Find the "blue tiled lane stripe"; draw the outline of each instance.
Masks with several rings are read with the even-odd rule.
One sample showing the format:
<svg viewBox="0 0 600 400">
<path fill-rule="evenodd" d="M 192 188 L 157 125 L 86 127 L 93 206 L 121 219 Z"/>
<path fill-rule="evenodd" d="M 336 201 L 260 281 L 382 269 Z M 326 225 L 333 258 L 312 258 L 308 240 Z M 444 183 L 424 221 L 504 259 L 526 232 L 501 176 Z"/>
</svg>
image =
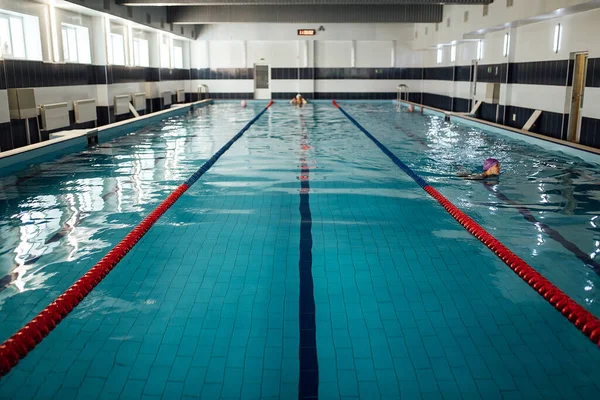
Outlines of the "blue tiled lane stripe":
<svg viewBox="0 0 600 400">
<path fill-rule="evenodd" d="M 379 149 L 391 159 L 397 166 L 414 180 L 420 187 L 424 188 L 429 185 L 424 179 L 419 176 L 409 167 L 405 164 L 397 157 L 385 146 L 380 142 L 369 132 L 361 125 L 350 115 L 344 110 L 334 101 L 334 105 L 358 128 L 377 145 Z"/>
<path fill-rule="evenodd" d="M 218 151 L 208 160 L 184 183 L 191 187 L 203 174 L 211 168 L 214 164 L 235 142 L 257 121 L 267 110 L 274 102 L 272 100 L 268 105 L 251 120 L 230 140 Z"/>
<path fill-rule="evenodd" d="M 306 131 L 301 121 L 302 134 L 301 139 L 302 150 L 301 167 L 299 179 L 301 184 L 299 210 L 301 215 L 300 238 L 299 274 L 300 282 L 299 309 L 299 324 L 300 336 L 299 351 L 300 369 L 298 399 L 318 399 L 319 375 L 316 342 L 316 324 L 313 277 L 312 272 L 312 219 L 309 196 L 310 188 L 310 170 L 305 157 L 305 153 L 309 148 L 307 141 Z"/>
</svg>

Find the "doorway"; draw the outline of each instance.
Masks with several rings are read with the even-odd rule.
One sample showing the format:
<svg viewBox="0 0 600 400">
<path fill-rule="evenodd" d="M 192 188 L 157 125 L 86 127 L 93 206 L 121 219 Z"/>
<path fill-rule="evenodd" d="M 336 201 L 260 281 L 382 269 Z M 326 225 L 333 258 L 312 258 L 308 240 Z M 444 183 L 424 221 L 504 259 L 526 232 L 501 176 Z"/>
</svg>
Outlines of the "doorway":
<svg viewBox="0 0 600 400">
<path fill-rule="evenodd" d="M 267 99 L 271 99 L 270 78 L 270 70 L 269 65 L 263 65 L 255 64 L 254 69 L 255 83 L 255 87 L 254 98 L 263 100 Z"/>
<path fill-rule="evenodd" d="M 582 111 L 584 103 L 585 79 L 586 79 L 588 62 L 588 52 L 583 52 L 581 53 L 575 53 L 574 58 L 573 82 L 571 98 L 571 102 L 568 131 L 567 136 L 567 141 L 578 143 L 580 138 Z"/>
</svg>

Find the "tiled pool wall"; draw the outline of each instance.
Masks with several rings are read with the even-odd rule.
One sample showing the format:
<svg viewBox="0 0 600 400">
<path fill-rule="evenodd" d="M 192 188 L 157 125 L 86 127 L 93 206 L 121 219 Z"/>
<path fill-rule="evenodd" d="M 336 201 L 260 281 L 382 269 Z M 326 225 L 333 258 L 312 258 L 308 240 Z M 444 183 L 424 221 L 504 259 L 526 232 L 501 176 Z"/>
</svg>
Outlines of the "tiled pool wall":
<svg viewBox="0 0 600 400">
<path fill-rule="evenodd" d="M 187 102 L 198 101 L 200 97 L 196 90 L 199 84 L 208 84 L 211 99 L 233 100 L 254 99 L 254 68 L 210 68 L 170 69 L 143 67 L 100 66 L 76 64 L 46 64 L 38 61 L 16 60 L 0 60 L 0 96 L 6 96 L 5 89 L 32 87 L 36 89 L 36 99 L 41 104 L 80 99 L 81 90 L 89 92 L 88 98 L 97 98 L 97 85 L 105 85 L 107 98 L 120 94 L 144 91 L 144 85 L 149 84 L 155 94 L 167 89 L 172 90 L 185 89 Z M 471 65 L 454 66 L 377 68 L 271 67 L 271 97 L 276 100 L 290 100 L 299 90 L 308 100 L 391 100 L 397 97 L 396 87 L 401 83 L 410 86 L 409 100 L 447 111 L 468 112 L 473 105 L 469 98 L 448 95 L 447 87 L 455 85 L 470 85 L 474 81 L 475 67 Z M 532 86 L 542 94 L 544 90 L 567 89 L 571 83 L 573 60 L 553 60 L 548 61 L 514 62 L 477 65 L 478 87 L 487 83 L 501 83 L 506 88 Z M 484 102 L 477 113 L 477 118 L 521 129 L 535 109 L 521 105 L 497 105 Z M 558 113 L 539 106 L 543 112 L 531 131 L 559 139 L 565 138 L 569 120 L 569 113 Z M 24 121 L 12 120 L 0 115 L 0 150 L 4 151 L 27 145 Z M 600 148 L 600 120 L 590 115 L 583 115 L 580 144 Z M 600 58 L 590 58 L 586 80 L 586 90 L 594 96 L 595 91 L 600 91 Z M 97 110 L 99 126 L 134 117 L 130 113 L 116 118 L 112 105 L 98 105 Z M 165 109 L 162 97 L 147 98 L 147 112 Z M 76 126 L 73 113 L 70 109 L 71 128 L 91 128 L 87 125 Z M 40 131 L 42 140 L 48 140 L 48 132 Z M 231 81 L 237 81 L 233 93 Z M 60 97 L 55 91 L 60 90 Z"/>
</svg>

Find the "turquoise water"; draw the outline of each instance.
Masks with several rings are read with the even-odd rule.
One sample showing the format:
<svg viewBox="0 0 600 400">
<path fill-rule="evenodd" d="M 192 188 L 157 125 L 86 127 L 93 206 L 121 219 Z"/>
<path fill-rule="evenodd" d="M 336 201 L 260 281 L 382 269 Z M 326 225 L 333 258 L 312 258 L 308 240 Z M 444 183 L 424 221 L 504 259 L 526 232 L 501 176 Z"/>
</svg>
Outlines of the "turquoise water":
<svg viewBox="0 0 600 400">
<path fill-rule="evenodd" d="M 1 399 L 140 398 L 296 398 L 316 390 L 321 399 L 360 398 L 595 398 L 600 394 L 600 350 L 449 216 L 338 111 L 326 103 L 298 109 L 277 103 L 166 213 L 132 251 L 40 345 L 0 381 Z M 226 103 L 199 110 L 195 116 L 180 117 L 0 180 L 0 341 L 8 338 L 97 262 L 111 248 L 151 210 L 237 132 L 264 105 L 256 104 L 246 109 Z M 600 168 L 565 155 L 473 129 L 448 125 L 441 119 L 397 112 L 391 104 L 351 104 L 343 107 L 421 176 L 577 301 L 598 315 L 598 276 L 593 269 L 523 216 L 515 206 L 525 206 L 537 218 L 590 255 L 598 249 L 594 219 L 598 212 Z M 476 170 L 488 155 L 501 159 L 503 172 L 500 180 L 489 185 L 455 178 L 456 169 Z"/>
</svg>

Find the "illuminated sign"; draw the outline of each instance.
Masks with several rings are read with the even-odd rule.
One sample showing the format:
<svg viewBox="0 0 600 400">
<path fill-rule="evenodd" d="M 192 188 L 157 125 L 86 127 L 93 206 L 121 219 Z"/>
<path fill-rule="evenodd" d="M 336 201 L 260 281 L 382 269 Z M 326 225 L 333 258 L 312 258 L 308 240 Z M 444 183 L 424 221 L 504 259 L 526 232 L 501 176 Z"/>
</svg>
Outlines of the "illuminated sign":
<svg viewBox="0 0 600 400">
<path fill-rule="evenodd" d="M 316 34 L 316 30 L 314 29 L 299 29 L 296 33 L 300 36 L 313 36 Z"/>
</svg>

